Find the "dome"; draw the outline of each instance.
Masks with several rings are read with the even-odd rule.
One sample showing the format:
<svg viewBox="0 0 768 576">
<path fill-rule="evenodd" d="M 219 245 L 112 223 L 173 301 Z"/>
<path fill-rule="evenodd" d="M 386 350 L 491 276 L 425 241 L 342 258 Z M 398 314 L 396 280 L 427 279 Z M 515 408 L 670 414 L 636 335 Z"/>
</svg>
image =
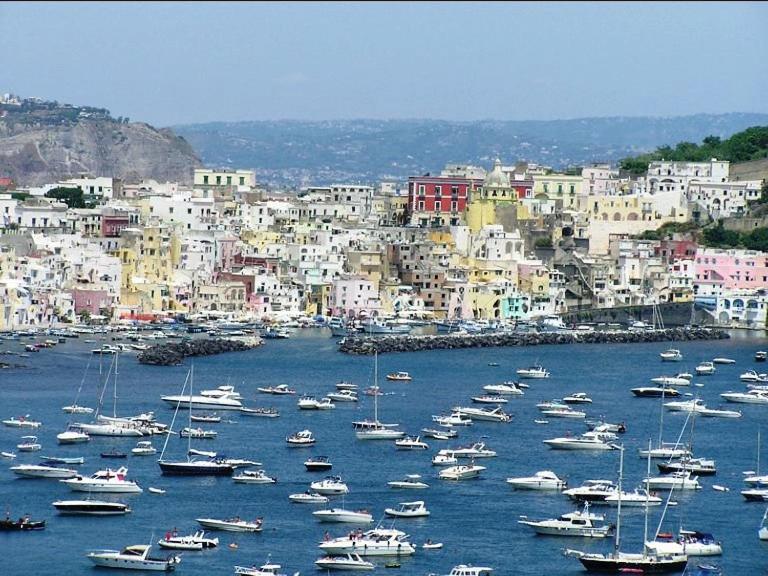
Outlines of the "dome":
<svg viewBox="0 0 768 576">
<path fill-rule="evenodd" d="M 484 181 L 484 188 L 508 188 L 511 186 L 509 176 L 502 171 L 502 165 L 500 159 L 497 158 L 494 164 L 492 171 L 487 174 Z"/>
</svg>

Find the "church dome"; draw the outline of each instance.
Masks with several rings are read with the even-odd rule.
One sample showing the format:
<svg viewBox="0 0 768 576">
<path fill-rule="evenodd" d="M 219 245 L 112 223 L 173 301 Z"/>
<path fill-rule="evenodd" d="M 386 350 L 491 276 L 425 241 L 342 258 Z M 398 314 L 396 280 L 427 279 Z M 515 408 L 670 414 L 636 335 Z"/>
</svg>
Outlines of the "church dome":
<svg viewBox="0 0 768 576">
<path fill-rule="evenodd" d="M 484 183 L 484 188 L 508 188 L 511 186 L 509 176 L 502 171 L 502 162 L 497 157 L 492 170 L 486 176 Z"/>
</svg>

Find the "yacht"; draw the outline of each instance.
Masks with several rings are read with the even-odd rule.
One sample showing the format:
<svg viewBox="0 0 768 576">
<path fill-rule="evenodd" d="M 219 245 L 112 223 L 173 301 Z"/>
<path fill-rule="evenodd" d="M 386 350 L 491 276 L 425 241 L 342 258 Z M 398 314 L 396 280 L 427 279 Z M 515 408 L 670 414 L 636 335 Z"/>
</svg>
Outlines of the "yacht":
<svg viewBox="0 0 768 576">
<path fill-rule="evenodd" d="M 657 384 L 661 386 L 667 387 L 684 386 L 682 387 L 690 386 L 690 380 L 679 376 L 661 376 L 659 377 L 650 378 L 652 383 Z"/>
<path fill-rule="evenodd" d="M 86 433 L 78 426 L 74 426 L 70 425 L 65 432 L 59 433 L 56 437 L 59 444 L 74 444 L 87 442 L 90 440 L 90 436 Z"/>
<path fill-rule="evenodd" d="M 716 465 L 714 460 L 699 458 L 685 457 L 679 460 L 666 462 L 657 464 L 659 471 L 663 474 L 682 471 L 688 471 L 699 476 L 710 476 L 716 474 Z"/>
<path fill-rule="evenodd" d="M 72 405 L 65 406 L 61 408 L 65 413 L 86 414 L 90 414 L 94 412 L 93 408 L 82 406 L 75 404 Z"/>
<path fill-rule="evenodd" d="M 339 476 L 329 476 L 322 480 L 313 482 L 310 485 L 310 489 L 322 495 L 332 495 L 347 494 L 349 491 L 348 487 Z"/>
<path fill-rule="evenodd" d="M 38 440 L 36 436 L 21 436 L 21 442 L 17 445 L 17 449 L 21 452 L 28 452 L 39 451 L 42 447 Z"/>
<path fill-rule="evenodd" d="M 335 409 L 335 406 L 329 397 L 324 397 L 317 401 L 314 409 L 319 410 L 328 410 Z"/>
<path fill-rule="evenodd" d="M 413 437 L 407 436 L 401 439 L 395 440 L 395 444 L 398 450 L 425 450 L 429 448 L 429 445 L 421 440 L 419 436 Z"/>
<path fill-rule="evenodd" d="M 186 427 L 181 430 L 179 434 L 181 438 L 208 439 L 215 439 L 218 435 L 217 431 L 209 430 L 205 430 L 201 428 L 192 428 Z"/>
<path fill-rule="evenodd" d="M 296 390 L 291 388 L 286 384 L 279 384 L 281 385 L 266 387 L 261 387 L 257 388 L 257 391 L 263 393 L 277 395 L 296 395 Z"/>
<path fill-rule="evenodd" d="M 642 482 L 650 490 L 697 490 L 702 488 L 698 481 L 698 477 L 691 474 L 690 470 L 682 470 L 663 476 L 647 478 Z"/>
<path fill-rule="evenodd" d="M 282 565 L 272 563 L 268 560 L 266 563 L 258 567 L 254 566 L 249 567 L 237 566 L 234 567 L 234 574 L 237 576 L 288 576 L 288 575 L 280 572 Z M 298 576 L 298 571 L 293 576 Z"/>
<path fill-rule="evenodd" d="M 533 379 L 545 379 L 550 377 L 550 373 L 540 365 L 536 364 L 526 369 L 518 369 L 516 372 L 517 375 L 522 378 Z"/>
<path fill-rule="evenodd" d="M 332 464 L 327 456 L 315 456 L 307 459 L 304 463 L 305 468 L 309 471 L 323 471 L 332 469 Z"/>
<path fill-rule="evenodd" d="M 594 523 L 605 521 L 604 515 L 593 514 L 589 512 L 589 502 L 586 502 L 582 511 L 577 511 L 561 515 L 559 518 L 539 521 L 534 521 L 526 519 L 518 521 L 518 524 L 529 526 L 538 534 L 544 535 L 601 538 L 609 536 L 613 530 L 612 525 L 598 525 Z"/>
<path fill-rule="evenodd" d="M 740 380 L 744 382 L 753 383 L 768 383 L 768 374 L 764 373 L 759 374 L 754 370 L 748 370 L 748 371 L 740 375 Z"/>
<path fill-rule="evenodd" d="M 681 529 L 676 540 L 672 534 L 667 534 L 663 539 L 661 534 L 657 535 L 657 540 L 646 542 L 646 547 L 655 554 L 685 554 L 689 556 L 714 556 L 722 554 L 722 546 L 720 542 L 716 540 L 712 534 Z"/>
<path fill-rule="evenodd" d="M 696 366 L 695 371 L 696 375 L 711 375 L 715 373 L 716 369 L 713 363 L 709 361 L 705 361 Z"/>
<path fill-rule="evenodd" d="M 205 532 L 201 530 L 191 535 L 181 536 L 169 533 L 163 538 L 158 541 L 159 547 L 167 549 L 184 550 L 200 550 L 217 547 L 219 543 L 219 538 L 209 538 L 205 537 Z"/>
<path fill-rule="evenodd" d="M 764 488 L 758 488 L 754 489 L 750 489 L 741 491 L 742 496 L 748 501 L 755 502 L 759 502 L 768 501 L 768 489 Z"/>
<path fill-rule="evenodd" d="M 313 396 L 303 396 L 298 400 L 297 405 L 299 409 L 308 410 L 313 410 L 317 408 L 318 400 Z"/>
<path fill-rule="evenodd" d="M 504 404 L 508 403 L 508 399 L 498 395 L 486 394 L 487 395 L 475 396 L 471 397 L 471 400 L 476 403 L 485 404 Z"/>
<path fill-rule="evenodd" d="M 372 515 L 366 510 L 355 511 L 338 508 L 332 508 L 330 509 L 318 510 L 312 513 L 319 521 L 324 522 L 355 523 L 370 524 L 373 520 Z"/>
<path fill-rule="evenodd" d="M 262 518 L 258 518 L 252 522 L 242 520 L 239 516 L 234 518 L 224 520 L 208 518 L 199 518 L 195 520 L 202 526 L 206 528 L 232 532 L 261 532 L 263 523 Z"/>
<path fill-rule="evenodd" d="M 397 430 L 397 424 L 386 424 L 379 421 L 378 408 L 379 389 L 378 382 L 378 352 L 374 353 L 374 386 L 376 389 L 374 396 L 374 418 L 372 421 L 368 420 L 352 422 L 356 437 L 361 440 L 393 440 L 401 438 L 405 436 L 405 432 Z"/>
<path fill-rule="evenodd" d="M 113 436 L 120 437 L 124 436 L 133 437 L 142 437 L 144 434 L 135 423 L 122 420 L 114 422 L 103 421 L 99 423 L 79 423 L 75 425 L 84 433 L 91 436 Z"/>
<path fill-rule="evenodd" d="M 570 408 L 552 408 L 540 411 L 542 415 L 552 418 L 559 418 L 582 419 L 586 418 L 586 413 L 582 411 L 574 410 Z"/>
<path fill-rule="evenodd" d="M 610 480 L 599 480 L 588 480 L 581 486 L 564 490 L 563 494 L 578 502 L 603 502 L 609 496 L 615 493 L 616 489 L 616 485 Z"/>
<path fill-rule="evenodd" d="M 683 356 L 679 349 L 669 349 L 659 354 L 662 360 L 662 361 L 671 362 L 677 362 L 682 360 Z"/>
<path fill-rule="evenodd" d="M 140 456 L 153 455 L 157 453 L 157 449 L 153 447 L 151 441 L 139 441 L 135 447 L 130 451 L 134 455 Z"/>
<path fill-rule="evenodd" d="M 412 555 L 416 549 L 408 540 L 408 535 L 397 529 L 375 528 L 367 531 L 360 535 L 348 535 L 327 540 L 319 544 L 319 548 L 329 555 L 357 553 L 363 556 L 401 556 Z"/>
<path fill-rule="evenodd" d="M 567 484 L 566 480 L 561 480 L 553 471 L 540 471 L 529 477 L 508 478 L 506 482 L 516 489 L 541 490 L 560 490 L 566 488 Z"/>
<path fill-rule="evenodd" d="M 437 466 L 453 466 L 458 464 L 458 458 L 454 456 L 452 451 L 448 450 L 440 450 L 432 459 L 432 465 Z"/>
<path fill-rule="evenodd" d="M 322 557 L 314 562 L 318 569 L 329 570 L 364 571 L 371 571 L 375 568 L 374 564 L 365 560 L 358 554 L 347 554 Z"/>
<path fill-rule="evenodd" d="M 397 508 L 385 508 L 385 514 L 390 517 L 409 518 L 427 517 L 431 514 L 426 507 L 424 501 L 415 501 L 411 502 L 400 502 Z"/>
<path fill-rule="evenodd" d="M 490 576 L 493 571 L 493 568 L 487 567 L 466 565 L 462 564 L 453 568 L 448 576 Z"/>
<path fill-rule="evenodd" d="M 245 470 L 240 474 L 232 477 L 233 481 L 237 483 L 250 484 L 273 484 L 277 482 L 276 478 L 267 475 L 264 470 L 259 470 L 255 471 L 251 470 Z"/>
<path fill-rule="evenodd" d="M 209 390 L 201 390 L 199 395 L 214 398 L 219 398 L 226 397 L 231 398 L 237 400 L 242 400 L 242 396 L 240 393 L 236 392 L 234 386 L 228 385 L 222 385 L 215 389 Z"/>
<path fill-rule="evenodd" d="M 440 430 L 428 428 L 423 428 L 421 431 L 425 437 L 430 438 L 437 440 L 447 440 L 458 437 L 458 431 L 449 429 L 445 430 Z"/>
<path fill-rule="evenodd" d="M 115 471 L 108 469 L 98 471 L 88 478 L 78 475 L 76 477 L 59 481 L 70 487 L 72 491 L 91 492 L 118 493 L 140 493 L 143 491 L 136 482 L 127 480 L 127 468 L 122 467 Z"/>
<path fill-rule="evenodd" d="M 394 481 L 390 481 L 386 484 L 392 488 L 401 489 L 425 489 L 429 488 L 429 485 L 421 481 L 421 476 L 418 474 L 410 474 L 405 476 L 403 480 Z"/>
<path fill-rule="evenodd" d="M 161 400 L 169 404 L 174 407 L 185 409 L 212 410 L 239 410 L 243 407 L 241 401 L 229 395 L 217 396 L 206 396 L 202 395 L 180 395 L 162 396 Z"/>
<path fill-rule="evenodd" d="M 442 415 L 432 416 L 432 420 L 442 427 L 463 426 L 471 426 L 473 422 L 471 418 L 465 416 L 454 412 L 449 415 Z"/>
<path fill-rule="evenodd" d="M 487 385 L 483 386 L 483 390 L 494 394 L 503 395 L 510 395 L 521 396 L 525 393 L 513 382 L 505 382 L 501 384 L 495 384 Z"/>
<path fill-rule="evenodd" d="M 454 413 L 472 419 L 470 420 L 503 422 L 506 423 L 512 421 L 512 415 L 505 413 L 500 406 L 490 410 L 485 408 L 463 407 L 456 407 L 453 409 Z"/>
<path fill-rule="evenodd" d="M 339 390 L 341 391 L 329 393 L 327 397 L 331 400 L 339 402 L 358 402 L 358 397 L 356 392 L 351 390 Z"/>
<path fill-rule="evenodd" d="M 42 422 L 30 420 L 28 415 L 26 416 L 17 417 L 19 418 L 14 417 L 1 421 L 4 425 L 9 427 L 24 428 L 38 428 L 42 426 Z"/>
<path fill-rule="evenodd" d="M 396 372 L 394 373 L 387 374 L 386 379 L 392 381 L 410 381 L 413 379 L 408 372 Z"/>
<path fill-rule="evenodd" d="M 180 557 L 176 556 L 171 556 L 165 559 L 153 559 L 149 557 L 151 546 L 143 544 L 128 546 L 121 551 L 111 550 L 104 550 L 91 552 L 87 556 L 95 565 L 110 568 L 132 569 L 146 571 L 172 571 L 181 561 Z"/>
<path fill-rule="evenodd" d="M 314 445 L 316 441 L 311 431 L 309 430 L 302 430 L 286 438 L 287 445 L 294 447 L 301 447 L 310 446 Z"/>
<path fill-rule="evenodd" d="M 127 504 L 118 502 L 94 500 L 89 499 L 87 500 L 68 500 L 56 501 L 51 504 L 62 514 L 73 515 L 122 515 L 132 511 Z"/>
<path fill-rule="evenodd" d="M 739 411 L 720 409 L 711 409 L 706 407 L 697 411 L 700 415 L 706 417 L 731 418 L 738 418 L 742 417 L 742 413 Z"/>
<path fill-rule="evenodd" d="M 563 398 L 563 402 L 567 404 L 581 404 L 585 403 L 590 404 L 594 401 L 584 392 L 578 392 Z"/>
<path fill-rule="evenodd" d="M 663 404 L 669 411 L 688 412 L 699 412 L 707 407 L 701 399 L 696 398 L 691 400 L 667 402 Z"/>
<path fill-rule="evenodd" d="M 762 404 L 768 404 L 768 391 L 758 390 L 753 389 L 746 392 L 728 392 L 720 394 L 720 396 L 729 402 L 736 403 Z"/>
<path fill-rule="evenodd" d="M 722 364 L 726 365 L 731 364 L 735 364 L 737 360 L 733 359 L 724 357 L 716 357 L 711 361 L 715 364 Z"/>
<path fill-rule="evenodd" d="M 439 478 L 447 480 L 465 480 L 479 477 L 480 473 L 487 468 L 485 467 L 473 464 L 466 465 L 457 465 L 442 469 L 438 474 Z"/>
<path fill-rule="evenodd" d="M 55 466 L 22 464 L 9 468 L 12 472 L 20 476 L 30 478 L 50 478 L 63 479 L 72 478 L 78 475 L 76 470 Z"/>
<path fill-rule="evenodd" d="M 289 495 L 289 501 L 296 503 L 309 503 L 313 504 L 318 503 L 326 503 L 330 500 L 328 497 L 323 495 L 316 492 L 311 492 L 311 490 L 307 490 L 306 492 L 302 493 L 298 493 Z"/>
<path fill-rule="evenodd" d="M 642 387 L 632 388 L 631 390 L 634 395 L 640 397 L 666 397 L 671 398 L 680 396 L 680 392 L 673 388 L 669 388 L 661 386 L 657 386 L 655 387 Z"/>
<path fill-rule="evenodd" d="M 577 437 L 567 436 L 544 440 L 543 442 L 553 449 L 566 450 L 611 450 L 618 449 L 616 445 L 610 442 L 611 438 L 604 434 L 589 435 L 589 432 Z"/>
<path fill-rule="evenodd" d="M 641 457 L 646 458 L 650 455 L 651 459 L 663 459 L 686 458 L 691 457 L 691 451 L 687 448 L 679 444 L 671 443 L 662 443 L 659 447 L 650 449 L 640 449 L 639 454 Z"/>
<path fill-rule="evenodd" d="M 457 458 L 480 458 L 495 457 L 497 456 L 497 452 L 487 448 L 485 442 L 476 442 L 468 446 L 464 446 L 448 450 L 441 450 L 440 453 L 449 454 Z"/>
<path fill-rule="evenodd" d="M 344 381 L 339 381 L 335 386 L 337 390 L 347 390 L 354 391 L 358 390 L 359 386 L 355 384 L 350 382 Z"/>
</svg>

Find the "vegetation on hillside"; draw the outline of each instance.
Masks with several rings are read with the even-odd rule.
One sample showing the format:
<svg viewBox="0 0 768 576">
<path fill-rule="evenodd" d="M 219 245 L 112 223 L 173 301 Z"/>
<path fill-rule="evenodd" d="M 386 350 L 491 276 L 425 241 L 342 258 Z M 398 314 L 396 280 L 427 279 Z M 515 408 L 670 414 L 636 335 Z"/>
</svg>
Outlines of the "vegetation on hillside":
<svg viewBox="0 0 768 576">
<path fill-rule="evenodd" d="M 703 233 L 703 243 L 708 246 L 723 248 L 743 248 L 761 251 L 768 251 L 768 227 L 756 228 L 748 232 L 742 232 L 725 229 L 722 221 L 718 221 L 716 225 L 706 228 Z"/>
<path fill-rule="evenodd" d="M 638 237 L 643 240 L 661 240 L 671 238 L 674 233 L 697 233 L 700 229 L 699 225 L 694 222 L 669 222 L 664 224 L 655 230 L 646 230 Z"/>
<path fill-rule="evenodd" d="M 688 142 L 680 142 L 674 148 L 670 146 L 661 146 L 653 152 L 634 157 L 626 158 L 620 161 L 620 168 L 636 175 L 645 173 L 650 162 L 661 160 L 674 161 L 707 161 L 713 158 L 735 162 L 741 162 L 760 159 L 768 157 L 768 126 L 753 126 L 724 140 L 717 136 L 708 136 L 699 144 Z"/>
</svg>

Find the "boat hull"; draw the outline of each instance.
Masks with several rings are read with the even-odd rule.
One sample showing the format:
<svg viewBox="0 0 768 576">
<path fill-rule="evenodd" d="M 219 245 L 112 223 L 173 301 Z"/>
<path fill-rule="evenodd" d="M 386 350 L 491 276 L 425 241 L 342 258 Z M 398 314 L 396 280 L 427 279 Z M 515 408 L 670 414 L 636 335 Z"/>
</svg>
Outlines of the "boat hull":
<svg viewBox="0 0 768 576">
<path fill-rule="evenodd" d="M 225 465 L 207 466 L 193 463 L 177 462 L 163 462 L 158 462 L 161 469 L 162 474 L 167 475 L 192 476 L 231 476 L 234 472 L 234 467 L 229 465 Z"/>
<path fill-rule="evenodd" d="M 97 515 L 101 516 L 110 515 L 122 515 L 130 512 L 130 508 L 126 505 L 117 503 L 92 501 L 85 500 L 83 501 L 74 501 L 68 502 L 64 501 L 54 502 L 53 505 L 60 514 L 73 515 Z"/>
<path fill-rule="evenodd" d="M 123 556 L 118 557 L 104 556 L 89 554 L 89 559 L 97 566 L 112 568 L 129 569 L 147 571 L 162 571 L 160 572 L 172 571 L 175 569 L 175 565 L 167 561 L 163 561 L 143 560 L 133 559 Z"/>
<path fill-rule="evenodd" d="M 587 571 L 591 571 L 607 573 L 618 573 L 625 572 L 629 570 L 639 570 L 644 574 L 650 574 L 680 572 L 684 570 L 687 564 L 687 558 L 682 558 L 678 560 L 653 561 L 643 560 L 641 555 L 637 555 L 641 557 L 636 560 L 628 559 L 598 558 L 580 557 L 580 561 Z"/>
</svg>

